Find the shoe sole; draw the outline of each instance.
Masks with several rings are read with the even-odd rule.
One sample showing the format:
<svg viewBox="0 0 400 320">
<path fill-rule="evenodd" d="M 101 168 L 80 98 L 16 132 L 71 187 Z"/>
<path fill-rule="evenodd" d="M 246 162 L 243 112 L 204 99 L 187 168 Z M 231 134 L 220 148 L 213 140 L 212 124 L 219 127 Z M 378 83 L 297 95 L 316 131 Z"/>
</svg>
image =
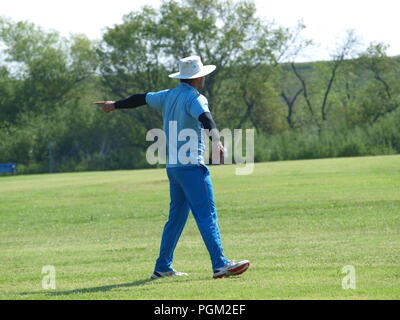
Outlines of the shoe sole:
<svg viewBox="0 0 400 320">
<path fill-rule="evenodd" d="M 189 276 L 188 274 L 184 273 L 182 274 L 167 276 L 158 276 L 154 274 L 153 273 L 150 277 L 151 280 L 163 279 L 164 278 L 179 277 L 182 277 Z"/>
<path fill-rule="evenodd" d="M 242 274 L 247 271 L 250 265 L 250 262 L 248 262 L 244 264 L 237 267 L 233 269 L 228 269 L 227 272 L 218 276 L 214 276 L 214 279 L 218 279 L 226 277 L 234 276 L 238 276 Z"/>
</svg>

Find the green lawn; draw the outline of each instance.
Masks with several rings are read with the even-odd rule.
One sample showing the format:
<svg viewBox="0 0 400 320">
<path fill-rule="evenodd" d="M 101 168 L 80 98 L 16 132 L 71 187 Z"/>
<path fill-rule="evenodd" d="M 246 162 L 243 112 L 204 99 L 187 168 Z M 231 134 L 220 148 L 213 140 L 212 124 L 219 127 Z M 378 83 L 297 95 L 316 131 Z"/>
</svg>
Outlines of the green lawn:
<svg viewBox="0 0 400 320">
<path fill-rule="evenodd" d="M 149 281 L 158 252 L 162 229 L 168 215 L 169 200 L 168 183 L 165 170 L 147 170 L 0 177 L 0 299 L 285 299 L 400 299 L 400 156 L 373 157 L 279 162 L 256 164 L 253 176 L 235 176 L 234 166 L 210 167 L 213 181 L 225 254 L 232 260 L 249 259 L 252 263 L 250 270 L 240 277 L 213 280 L 208 255 L 192 216 L 189 220 L 176 250 L 174 267 L 180 271 L 188 272 L 190 277 Z M 56 269 L 56 290 L 42 290 L 42 270 L 44 265 L 53 265 Z M 342 289 L 342 267 L 352 264 L 356 271 L 356 290 Z"/>
</svg>

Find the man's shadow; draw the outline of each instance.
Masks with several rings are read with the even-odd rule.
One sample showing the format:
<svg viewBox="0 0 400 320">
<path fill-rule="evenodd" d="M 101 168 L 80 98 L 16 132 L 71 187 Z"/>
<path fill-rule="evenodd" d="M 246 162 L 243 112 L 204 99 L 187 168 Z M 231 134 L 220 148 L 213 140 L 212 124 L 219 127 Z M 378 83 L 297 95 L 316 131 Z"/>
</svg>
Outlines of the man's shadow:
<svg viewBox="0 0 400 320">
<path fill-rule="evenodd" d="M 77 294 L 91 293 L 100 292 L 110 291 L 111 290 L 121 288 L 132 287 L 145 285 L 146 283 L 154 281 L 155 280 L 149 279 L 142 279 L 144 280 L 139 280 L 134 282 L 122 284 L 119 284 L 104 286 L 88 288 L 77 289 L 65 291 L 47 292 L 47 295 L 52 296 L 70 295 Z M 43 292 L 25 292 L 24 294 L 26 295 L 35 294 L 43 294 Z"/>
</svg>

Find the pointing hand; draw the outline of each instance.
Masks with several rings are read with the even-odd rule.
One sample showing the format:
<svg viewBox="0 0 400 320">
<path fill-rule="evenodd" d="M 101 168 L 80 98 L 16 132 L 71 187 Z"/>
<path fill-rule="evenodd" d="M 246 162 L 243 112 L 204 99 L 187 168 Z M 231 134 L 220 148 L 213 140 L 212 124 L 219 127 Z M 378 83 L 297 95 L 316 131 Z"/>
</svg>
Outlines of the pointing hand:
<svg viewBox="0 0 400 320">
<path fill-rule="evenodd" d="M 115 110 L 115 101 L 97 101 L 99 102 L 94 102 L 92 103 L 101 106 L 103 106 L 103 110 L 105 113 L 109 113 Z"/>
</svg>

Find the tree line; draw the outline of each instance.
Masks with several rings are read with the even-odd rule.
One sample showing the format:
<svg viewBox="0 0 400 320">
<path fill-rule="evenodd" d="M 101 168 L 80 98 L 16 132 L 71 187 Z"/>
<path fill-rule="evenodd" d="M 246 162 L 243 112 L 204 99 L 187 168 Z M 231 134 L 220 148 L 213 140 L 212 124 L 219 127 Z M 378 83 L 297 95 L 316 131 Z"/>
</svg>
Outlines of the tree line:
<svg viewBox="0 0 400 320">
<path fill-rule="evenodd" d="M 18 162 L 18 173 L 30 173 L 143 168 L 149 166 L 145 159 L 145 152 L 149 144 L 145 139 L 147 130 L 163 127 L 161 116 L 157 111 L 144 107 L 133 110 L 122 110 L 107 116 L 90 103 L 95 100 L 118 100 L 133 94 L 160 90 L 176 86 L 177 82 L 166 75 L 177 70 L 177 60 L 185 56 L 199 55 L 205 63 L 217 65 L 217 71 L 208 76 L 204 93 L 208 98 L 213 115 L 220 128 L 243 129 L 252 128 L 256 130 L 256 161 L 262 161 L 400 153 L 400 134 L 398 128 L 400 112 L 399 58 L 387 56 L 387 45 L 373 42 L 365 49 L 360 49 L 359 40 L 353 31 L 348 32 L 342 43 L 338 43 L 329 61 L 295 63 L 298 56 L 315 44 L 301 35 L 305 27 L 300 21 L 295 28 L 285 28 L 258 16 L 254 2 L 249 1 L 209 0 L 185 0 L 180 1 L 164 1 L 158 10 L 148 6 L 124 15 L 122 23 L 107 28 L 100 40 L 90 40 L 84 35 L 74 35 L 66 38 L 28 22 L 16 22 L 0 17 L 0 162 Z"/>
</svg>

